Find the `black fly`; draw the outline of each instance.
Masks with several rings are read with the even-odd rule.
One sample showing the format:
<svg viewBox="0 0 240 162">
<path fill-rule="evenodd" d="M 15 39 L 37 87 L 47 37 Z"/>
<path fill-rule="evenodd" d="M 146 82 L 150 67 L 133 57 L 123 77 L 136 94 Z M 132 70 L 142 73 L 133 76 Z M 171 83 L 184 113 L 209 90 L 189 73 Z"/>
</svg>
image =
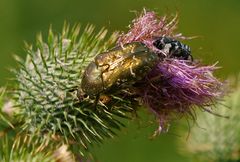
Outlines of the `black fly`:
<svg viewBox="0 0 240 162">
<path fill-rule="evenodd" d="M 156 48 L 162 51 L 166 56 L 167 57 L 172 58 L 176 58 L 180 59 L 193 61 L 193 56 L 192 58 L 190 47 L 184 44 L 179 41 L 169 37 L 157 37 L 153 44 Z"/>
</svg>

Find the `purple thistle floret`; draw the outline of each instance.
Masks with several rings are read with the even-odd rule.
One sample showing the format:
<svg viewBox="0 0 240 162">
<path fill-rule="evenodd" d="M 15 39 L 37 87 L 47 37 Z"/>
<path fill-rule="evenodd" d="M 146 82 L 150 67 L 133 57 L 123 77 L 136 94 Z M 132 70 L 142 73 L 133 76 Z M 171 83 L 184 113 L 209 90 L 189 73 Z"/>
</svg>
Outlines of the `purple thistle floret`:
<svg viewBox="0 0 240 162">
<path fill-rule="evenodd" d="M 208 66 L 203 66 L 191 64 L 190 65 L 189 61 L 173 59 L 166 59 L 163 61 L 158 63 L 152 70 L 141 82 L 139 89 L 139 94 L 142 98 L 142 102 L 158 117 L 159 123 L 159 128 L 157 131 L 161 132 L 162 130 L 166 130 L 169 120 L 173 119 L 173 117 L 181 117 L 185 115 L 190 115 L 193 119 L 195 118 L 194 111 L 196 107 L 200 107 L 207 111 L 206 107 L 210 107 L 215 104 L 218 99 L 223 95 L 223 84 L 212 75 L 213 71 L 217 69 L 216 65 Z"/>
<path fill-rule="evenodd" d="M 155 133 L 157 134 L 165 130 L 166 131 L 168 127 L 169 121 L 177 117 L 190 116 L 195 120 L 195 110 L 197 107 L 209 111 L 208 108 L 214 105 L 224 94 L 223 84 L 213 76 L 214 70 L 218 69 L 215 65 L 209 66 L 203 66 L 198 63 L 192 61 L 166 57 L 167 58 L 160 59 L 156 66 L 146 75 L 144 79 L 139 82 L 137 87 L 139 95 L 144 105 L 156 115 L 159 123 L 159 127 Z M 145 9 L 142 14 L 137 18 L 133 20 L 133 24 L 128 32 L 128 33 L 121 35 L 118 40 L 118 45 L 134 42 L 142 42 L 150 49 L 157 54 L 162 52 L 153 45 L 154 38 L 164 36 L 171 37 L 177 39 L 188 39 L 188 38 L 179 33 L 175 35 L 174 31 L 177 27 L 178 20 L 176 15 L 171 21 L 166 16 L 162 17 L 157 16 L 155 12 L 147 12 Z"/>
<path fill-rule="evenodd" d="M 133 23 L 129 30 L 126 34 L 122 33 L 119 38 L 117 44 L 120 45 L 133 42 L 141 42 L 143 43 L 149 48 L 153 51 L 157 53 L 161 53 L 162 52 L 153 45 L 153 41 L 155 40 L 155 37 L 164 36 L 173 37 L 171 38 L 180 39 L 190 39 L 186 37 L 185 37 L 180 33 L 174 33 L 177 27 L 178 21 L 178 17 L 177 13 L 170 21 L 170 17 L 165 16 L 161 17 L 160 17 L 154 12 L 150 11 L 148 12 L 144 9 L 143 11 L 138 18 L 134 19 L 132 23 Z"/>
</svg>

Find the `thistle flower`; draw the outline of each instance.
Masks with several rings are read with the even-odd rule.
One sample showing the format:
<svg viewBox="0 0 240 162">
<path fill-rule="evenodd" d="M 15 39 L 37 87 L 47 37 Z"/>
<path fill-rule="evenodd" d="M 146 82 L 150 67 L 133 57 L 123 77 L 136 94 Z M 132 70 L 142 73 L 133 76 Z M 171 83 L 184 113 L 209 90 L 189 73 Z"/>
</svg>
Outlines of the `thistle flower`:
<svg viewBox="0 0 240 162">
<path fill-rule="evenodd" d="M 123 125 L 120 118 L 129 118 L 129 113 L 133 112 L 139 105 L 138 98 L 140 97 L 143 104 L 157 115 L 159 123 L 159 128 L 156 133 L 161 132 L 173 117 L 188 114 L 192 115 L 195 107 L 203 107 L 211 105 L 222 95 L 221 83 L 211 74 L 216 69 L 215 65 L 211 66 L 201 66 L 193 62 L 171 58 L 161 50 L 155 47 L 153 43 L 156 37 L 166 36 L 176 39 L 188 39 L 179 33 L 174 33 L 178 22 L 177 15 L 171 20 L 167 17 L 159 17 L 153 12 L 144 11 L 139 17 L 133 21 L 133 25 L 128 33 L 118 37 L 117 43 L 115 42 L 118 35 L 113 34 L 107 39 L 106 35 L 107 31 L 103 29 L 98 33 L 94 35 L 94 27 L 89 26 L 80 34 L 80 28 L 76 25 L 71 31 L 68 25 L 65 26 L 61 35 L 55 35 L 50 29 L 48 39 L 45 43 L 39 34 L 36 46 L 27 45 L 26 50 L 27 56 L 26 60 L 17 59 L 20 69 L 16 72 L 17 88 L 14 98 L 19 106 L 19 110 L 16 114 L 17 119 L 21 122 L 22 135 L 28 137 L 30 142 L 36 140 L 39 145 L 37 151 L 50 144 L 54 146 L 64 145 L 69 146 L 69 150 L 78 155 L 84 156 L 90 145 L 94 143 L 99 144 L 106 138 L 114 137 L 116 129 L 120 129 Z M 156 65 L 150 68 L 150 72 L 146 76 L 142 76 L 133 87 L 129 86 L 128 88 L 118 91 L 108 92 L 107 101 L 101 101 L 101 96 L 90 96 L 81 98 L 81 89 L 79 89 L 85 70 L 98 54 L 106 51 L 110 47 L 114 45 L 122 45 L 134 42 L 141 42 L 146 45 L 154 56 L 164 54 Z M 136 88 L 136 93 L 131 88 Z M 101 75 L 104 73 L 97 73 Z"/>
<path fill-rule="evenodd" d="M 155 133 L 157 134 L 163 130 L 166 130 L 170 120 L 175 116 L 180 116 L 190 115 L 194 120 L 194 111 L 197 106 L 209 111 L 204 107 L 214 105 L 218 99 L 223 95 L 223 84 L 217 79 L 213 75 L 214 70 L 218 69 L 215 65 L 209 66 L 203 66 L 200 64 L 193 61 L 176 59 L 177 58 L 171 58 L 166 54 L 163 59 L 160 59 L 158 63 L 146 77 L 137 84 L 138 91 L 144 105 L 145 105 L 158 117 L 159 127 Z M 170 37 L 176 39 L 189 39 L 180 33 L 176 33 L 174 32 L 177 27 L 178 20 L 176 15 L 171 21 L 167 16 L 160 17 L 154 12 L 147 12 L 145 9 L 139 17 L 133 20 L 133 24 L 130 29 L 126 34 L 122 34 L 118 40 L 118 45 L 123 45 L 127 43 L 135 42 L 135 41 L 144 43 L 150 49 L 157 54 L 163 53 L 161 50 L 156 48 L 153 43 L 156 37 Z"/>
</svg>

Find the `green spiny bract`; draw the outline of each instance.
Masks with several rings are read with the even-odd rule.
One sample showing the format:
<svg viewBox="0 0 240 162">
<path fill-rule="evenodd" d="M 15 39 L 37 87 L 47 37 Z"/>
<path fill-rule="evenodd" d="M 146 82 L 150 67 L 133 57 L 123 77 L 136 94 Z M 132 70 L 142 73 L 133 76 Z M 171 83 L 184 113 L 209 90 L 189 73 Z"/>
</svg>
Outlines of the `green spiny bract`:
<svg viewBox="0 0 240 162">
<path fill-rule="evenodd" d="M 18 88 L 16 92 L 17 99 L 20 109 L 17 115 L 23 122 L 23 131 L 35 138 L 42 138 L 43 142 L 47 140 L 55 141 L 59 143 L 71 144 L 72 147 L 82 150 L 87 149 L 89 144 L 94 142 L 98 143 L 107 137 L 113 137 L 114 133 L 114 129 L 120 129 L 123 124 L 119 120 L 119 118 L 127 118 L 129 113 L 134 108 L 131 100 L 124 99 L 118 95 L 110 95 L 111 101 L 105 104 L 101 102 L 96 103 L 94 99 L 87 98 L 79 102 L 77 95 L 77 90 L 81 83 L 82 74 L 89 63 L 98 54 L 105 51 L 115 43 L 117 37 L 117 33 L 112 34 L 110 37 L 106 38 L 107 31 L 104 28 L 94 35 L 94 27 L 89 25 L 80 34 L 80 26 L 74 26 L 71 31 L 66 24 L 61 35 L 54 35 L 50 28 L 47 43 L 44 43 L 41 35 L 38 36 L 35 49 L 28 44 L 26 49 L 27 55 L 26 61 L 17 58 L 20 68 L 16 74 L 18 83 Z"/>
</svg>

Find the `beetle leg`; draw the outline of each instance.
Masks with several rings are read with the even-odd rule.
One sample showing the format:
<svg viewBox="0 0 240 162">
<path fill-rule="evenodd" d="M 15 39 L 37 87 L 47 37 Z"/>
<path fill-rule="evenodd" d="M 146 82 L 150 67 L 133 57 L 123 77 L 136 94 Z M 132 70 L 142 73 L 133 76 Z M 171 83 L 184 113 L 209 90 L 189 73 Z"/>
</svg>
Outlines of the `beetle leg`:
<svg viewBox="0 0 240 162">
<path fill-rule="evenodd" d="M 97 107 L 98 101 L 99 103 L 100 94 L 97 94 L 94 102 L 94 109 L 98 108 Z"/>
<path fill-rule="evenodd" d="M 111 67 L 110 66 L 109 64 L 104 64 L 98 67 L 102 67 L 107 66 L 106 69 L 103 70 L 101 74 L 101 80 L 103 88 L 104 88 L 104 82 L 103 73 L 107 71 L 109 71 L 107 70 Z M 100 94 L 97 94 L 95 100 L 94 104 L 94 108 L 96 109 L 97 105 L 100 100 Z"/>
</svg>

